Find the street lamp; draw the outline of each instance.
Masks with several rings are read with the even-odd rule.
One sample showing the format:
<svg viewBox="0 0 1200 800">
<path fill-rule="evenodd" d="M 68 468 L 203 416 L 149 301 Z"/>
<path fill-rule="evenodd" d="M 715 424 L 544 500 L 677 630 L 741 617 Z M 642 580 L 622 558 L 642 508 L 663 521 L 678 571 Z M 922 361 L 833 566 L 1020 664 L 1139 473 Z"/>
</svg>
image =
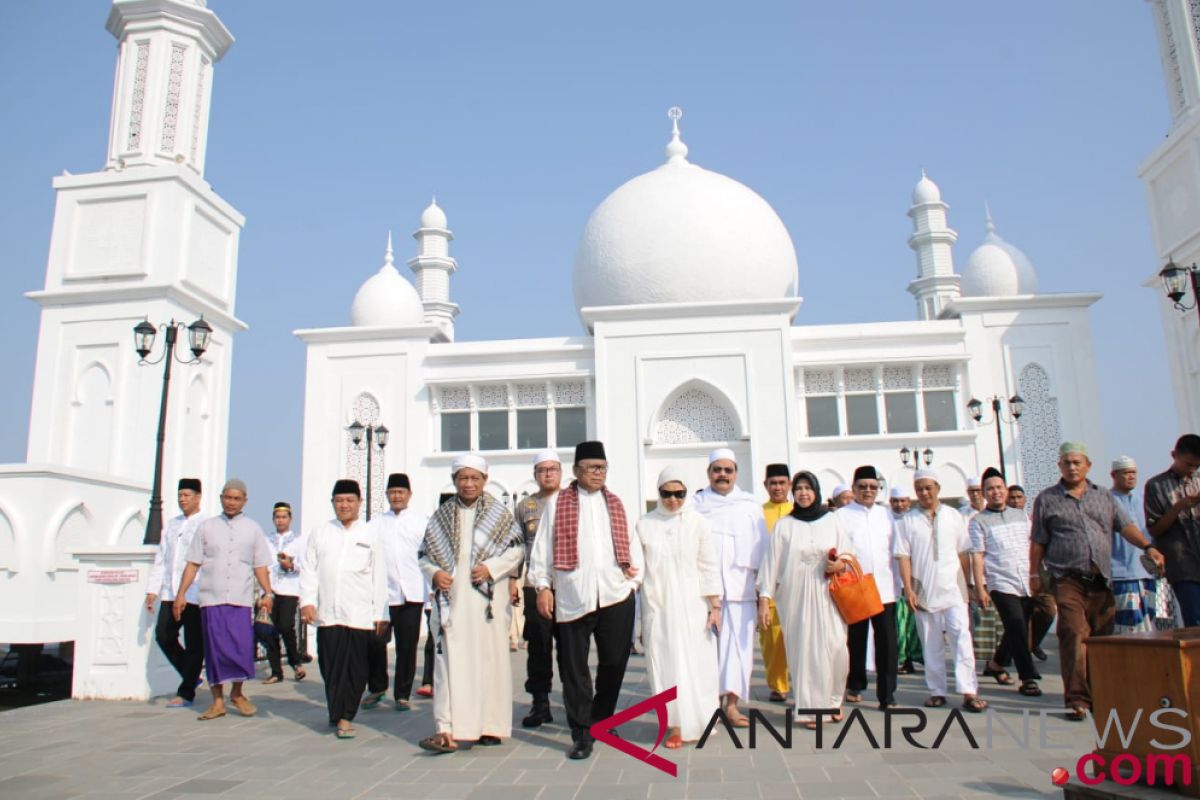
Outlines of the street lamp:
<svg viewBox="0 0 1200 800">
<path fill-rule="evenodd" d="M 1008 399 L 1010 419 L 1005 419 L 1002 409 L 1002 399 L 999 395 L 988 398 L 994 415 L 988 423 L 982 423 L 983 417 L 983 402 L 975 398 L 971 399 L 967 405 L 968 411 L 977 424 L 995 424 L 1001 475 L 1007 484 L 1006 470 L 1002 434 L 1002 421 L 1016 422 L 1022 416 L 1024 409 L 1024 400 L 1018 395 L 1014 395 Z"/>
<path fill-rule="evenodd" d="M 1167 295 L 1177 310 L 1182 311 L 1189 311 L 1196 307 L 1200 311 L 1200 268 L 1195 262 L 1189 267 L 1181 267 L 1170 258 L 1167 264 L 1160 272 L 1159 276 L 1163 283 Z M 1189 306 L 1183 302 L 1189 283 L 1191 288 L 1194 302 Z"/>
<path fill-rule="evenodd" d="M 162 461 L 165 438 L 166 417 L 172 362 L 176 360 L 185 365 L 198 363 L 208 347 L 213 328 L 202 317 L 186 326 L 181 322 L 171 321 L 160 328 L 165 331 L 165 343 L 162 355 L 156 360 L 151 361 L 147 359 L 153 350 L 155 337 L 160 327 L 143 318 L 133 329 L 135 349 L 139 356 L 138 366 L 154 365 L 160 362 L 164 364 L 163 378 L 149 516 L 146 525 L 143 543 L 154 545 L 160 543 L 162 526 Z M 186 327 L 192 358 L 186 360 L 176 355 L 175 350 L 179 330 Z"/>
<path fill-rule="evenodd" d="M 903 464 L 906 468 L 910 466 L 910 461 L 913 469 L 919 469 L 923 464 L 926 468 L 932 464 L 934 452 L 929 448 L 925 448 L 924 450 L 916 449 L 911 450 L 905 446 L 900 449 L 899 453 Z"/>
<path fill-rule="evenodd" d="M 388 429 L 382 425 L 374 426 L 364 425 L 357 420 L 348 427 L 353 444 L 356 448 L 363 444 L 365 438 L 366 454 L 366 521 L 370 521 L 371 517 L 372 487 L 372 458 L 375 448 L 381 453 L 388 443 L 389 433 Z"/>
</svg>

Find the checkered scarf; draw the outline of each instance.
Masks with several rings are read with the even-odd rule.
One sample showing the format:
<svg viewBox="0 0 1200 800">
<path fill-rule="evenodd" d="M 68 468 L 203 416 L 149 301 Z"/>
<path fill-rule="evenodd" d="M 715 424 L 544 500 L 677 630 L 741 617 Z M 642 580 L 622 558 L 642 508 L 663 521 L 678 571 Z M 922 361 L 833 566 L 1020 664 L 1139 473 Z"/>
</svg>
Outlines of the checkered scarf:
<svg viewBox="0 0 1200 800">
<path fill-rule="evenodd" d="M 556 511 L 553 523 L 553 566 L 556 570 L 569 571 L 577 569 L 579 565 L 578 536 L 580 508 L 578 483 L 574 480 L 570 486 L 558 493 Z M 624 569 L 631 565 L 628 524 L 623 506 L 618 497 L 603 486 L 601 491 L 606 502 L 610 521 L 612 543 L 617 563 Z"/>
<path fill-rule="evenodd" d="M 480 545 L 473 545 L 471 560 L 472 568 L 512 547 L 522 545 L 521 532 L 508 508 L 490 494 L 483 493 L 476 503 L 474 529 L 470 534 L 470 541 L 475 542 L 474 531 L 481 530 L 486 533 L 486 540 Z M 455 575 L 463 535 L 460 529 L 457 498 L 450 498 L 439 507 L 429 521 L 419 556 L 426 557 L 451 576 Z M 450 591 L 435 590 L 435 599 L 441 628 L 448 627 L 450 619 Z M 490 621 L 493 617 L 491 602 L 493 598 L 494 581 L 490 579 L 472 586 L 489 600 L 485 617 Z"/>
</svg>

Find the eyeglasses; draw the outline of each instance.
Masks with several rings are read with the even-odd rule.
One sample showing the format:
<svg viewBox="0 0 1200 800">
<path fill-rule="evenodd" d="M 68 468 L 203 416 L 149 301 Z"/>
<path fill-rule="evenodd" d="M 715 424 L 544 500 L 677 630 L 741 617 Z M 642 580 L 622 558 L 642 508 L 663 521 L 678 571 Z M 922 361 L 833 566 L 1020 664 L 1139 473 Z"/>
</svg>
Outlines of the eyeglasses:
<svg viewBox="0 0 1200 800">
<path fill-rule="evenodd" d="M 712 466 L 709 469 L 710 472 L 717 474 L 733 474 L 737 471 L 735 467 Z"/>
<path fill-rule="evenodd" d="M 551 474 L 560 473 L 562 468 L 558 466 L 550 467 L 539 468 L 534 470 L 535 475 Z"/>
<path fill-rule="evenodd" d="M 580 471 L 595 474 L 605 474 L 608 470 L 608 464 L 590 464 L 584 465 L 576 465 Z"/>
<path fill-rule="evenodd" d="M 665 500 L 670 499 L 682 500 L 686 498 L 687 493 L 687 489 L 677 490 L 669 490 L 659 489 L 659 497 Z"/>
<path fill-rule="evenodd" d="M 880 487 L 878 483 L 858 483 L 855 488 L 861 491 L 873 491 L 878 492 Z"/>
</svg>

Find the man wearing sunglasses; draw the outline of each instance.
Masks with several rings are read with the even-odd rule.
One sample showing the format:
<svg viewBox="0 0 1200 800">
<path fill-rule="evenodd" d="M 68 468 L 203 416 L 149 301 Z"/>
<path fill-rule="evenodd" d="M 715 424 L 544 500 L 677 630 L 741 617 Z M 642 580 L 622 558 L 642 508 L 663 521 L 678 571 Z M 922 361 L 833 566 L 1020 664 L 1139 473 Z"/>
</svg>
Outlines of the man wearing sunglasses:
<svg viewBox="0 0 1200 800">
<path fill-rule="evenodd" d="M 881 486 L 878 474 L 874 466 L 859 466 L 855 473 L 852 486 L 854 501 L 836 512 L 851 535 L 855 553 L 864 574 L 873 574 L 884 610 L 874 617 L 849 626 L 848 639 L 850 666 L 845 699 L 850 703 L 859 703 L 868 683 L 866 665 L 868 632 L 873 633 L 875 653 L 877 699 L 881 709 L 896 705 L 894 695 L 897 683 L 898 649 L 898 635 L 895 612 L 896 594 L 892 555 L 893 525 L 891 512 L 884 506 L 875 503 Z"/>
<path fill-rule="evenodd" d="M 757 619 L 757 573 L 766 550 L 767 530 L 762 508 L 751 494 L 736 485 L 737 467 L 735 454 L 729 449 L 721 448 L 710 452 L 708 471 L 709 485 L 695 494 L 696 509 L 707 517 L 712 527 L 714 545 L 720 565 L 723 586 L 722 617 L 718 642 L 722 704 L 729 722 L 736 727 L 749 727 L 749 719 L 738 709 L 738 700 L 749 697 L 749 685 L 754 661 L 753 642 Z"/>
</svg>

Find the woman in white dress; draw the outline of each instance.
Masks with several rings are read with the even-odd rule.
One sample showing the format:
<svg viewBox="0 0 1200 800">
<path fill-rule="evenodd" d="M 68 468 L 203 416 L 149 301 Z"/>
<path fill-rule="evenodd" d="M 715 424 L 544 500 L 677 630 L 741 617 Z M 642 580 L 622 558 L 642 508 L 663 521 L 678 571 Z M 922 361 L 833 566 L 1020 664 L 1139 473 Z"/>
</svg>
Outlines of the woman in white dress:
<svg viewBox="0 0 1200 800">
<path fill-rule="evenodd" d="M 829 575 L 848 569 L 845 557 L 854 554 L 850 538 L 839 519 L 823 505 L 818 480 L 811 472 L 801 471 L 796 474 L 792 483 L 794 506 L 792 512 L 778 521 L 758 576 L 759 610 L 760 624 L 765 624 L 770 615 L 769 600 L 773 599 L 778 610 L 797 709 L 839 709 L 832 719 L 838 722 L 849 666 L 846 625 L 829 593 Z M 807 729 L 817 727 L 813 714 L 797 717 Z"/>
<path fill-rule="evenodd" d="M 678 696 L 668 706 L 667 748 L 677 749 L 686 741 L 698 741 L 719 703 L 717 636 L 720 623 L 721 579 L 708 521 L 689 505 L 682 471 L 669 466 L 658 476 L 659 506 L 638 521 L 637 530 L 644 554 L 644 580 L 641 590 L 642 634 L 651 689 L 655 694 L 677 686 Z"/>
</svg>

